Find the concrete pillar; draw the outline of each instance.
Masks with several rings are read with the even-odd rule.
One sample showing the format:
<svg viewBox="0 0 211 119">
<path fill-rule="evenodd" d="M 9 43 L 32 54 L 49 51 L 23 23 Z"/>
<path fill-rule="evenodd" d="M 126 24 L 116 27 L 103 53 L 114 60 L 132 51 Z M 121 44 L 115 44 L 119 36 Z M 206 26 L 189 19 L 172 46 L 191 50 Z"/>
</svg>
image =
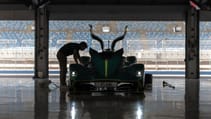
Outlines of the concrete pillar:
<svg viewBox="0 0 211 119">
<path fill-rule="evenodd" d="M 38 6 L 35 10 L 35 67 L 34 78 L 48 78 L 49 75 L 48 70 L 48 57 L 49 39 L 49 30 L 48 25 L 49 27 L 48 21 L 48 17 L 49 19 L 47 8 L 46 6 L 41 6 L 43 7 Z"/>
<path fill-rule="evenodd" d="M 200 79 L 199 81 L 200 76 L 199 61 L 200 61 L 199 54 L 199 30 L 199 11 L 194 8 L 190 6 L 189 8 L 188 6 L 186 21 L 186 48 L 185 53 L 186 53 L 185 57 L 186 71 L 185 93 L 185 118 L 188 119 L 199 119 L 199 99 L 200 83 Z"/>
<path fill-rule="evenodd" d="M 186 44 L 185 53 L 185 57 L 186 73 L 185 72 L 186 78 L 191 79 L 198 79 L 200 77 L 199 60 L 199 11 L 198 11 L 191 7 L 189 7 L 187 11 L 186 26 Z"/>
<path fill-rule="evenodd" d="M 34 70 L 35 85 L 34 90 L 35 88 L 35 103 L 34 110 L 35 114 L 34 115 L 34 119 L 48 119 L 48 94 L 49 90 L 48 87 L 49 81 L 47 80 L 42 80 L 44 79 L 48 79 L 48 57 L 49 39 L 48 18 L 49 18 L 48 14 L 47 5 L 49 2 L 45 2 L 44 0 L 34 0 L 34 4 L 35 8 L 34 7 L 35 13 L 35 72 Z"/>
</svg>

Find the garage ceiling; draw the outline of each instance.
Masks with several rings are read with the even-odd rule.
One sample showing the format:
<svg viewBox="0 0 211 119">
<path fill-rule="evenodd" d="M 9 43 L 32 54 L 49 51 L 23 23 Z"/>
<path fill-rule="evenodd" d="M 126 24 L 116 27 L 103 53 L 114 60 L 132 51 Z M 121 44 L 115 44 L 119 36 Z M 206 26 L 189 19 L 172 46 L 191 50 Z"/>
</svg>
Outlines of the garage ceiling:
<svg viewBox="0 0 211 119">
<path fill-rule="evenodd" d="M 184 20 L 186 11 L 189 4 L 189 0 L 5 0 L 0 0 L 0 19 L 34 19 L 33 10 L 33 4 L 39 1 L 46 3 L 46 1 L 51 1 L 47 2 L 49 7 L 47 8 L 50 12 L 50 19 L 60 20 L 65 19 L 73 19 L 71 20 L 77 19 L 82 20 L 86 19 L 95 20 L 149 20 Z M 211 11 L 201 11 L 202 20 L 211 20 Z M 194 1 L 199 1 L 202 3 L 208 0 L 191 0 Z"/>
<path fill-rule="evenodd" d="M 92 5 L 97 4 L 104 4 L 102 5 L 108 4 L 112 4 L 133 5 L 133 4 L 135 5 L 139 4 L 140 5 L 149 5 L 164 4 L 186 4 L 187 2 L 187 0 L 103 0 L 105 1 L 97 0 L 51 0 L 52 2 L 52 4 L 65 4 L 63 3 L 67 4 L 65 3 L 72 4 L 94 4 Z"/>
<path fill-rule="evenodd" d="M 109 4 L 116 5 L 183 5 L 188 4 L 188 0 L 103 0 L 105 1 L 99 0 L 50 0 L 51 4 L 72 4 L 70 5 L 78 4 L 83 5 L 81 4 L 90 5 L 105 5 Z M 28 4 L 33 2 L 42 1 L 42 0 L 2 0 L 0 2 L 0 4 Z M 43 0 L 44 1 L 46 1 L 47 0 Z"/>
</svg>

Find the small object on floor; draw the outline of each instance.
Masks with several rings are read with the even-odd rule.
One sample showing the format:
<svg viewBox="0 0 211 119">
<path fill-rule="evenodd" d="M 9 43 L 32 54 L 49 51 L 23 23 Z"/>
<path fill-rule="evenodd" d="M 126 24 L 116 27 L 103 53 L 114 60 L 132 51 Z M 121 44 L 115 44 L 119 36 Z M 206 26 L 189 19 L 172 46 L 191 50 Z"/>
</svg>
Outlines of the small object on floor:
<svg viewBox="0 0 211 119">
<path fill-rule="evenodd" d="M 163 87 L 167 87 L 166 86 L 171 88 L 174 89 L 175 89 L 175 86 L 172 85 L 165 81 L 163 81 Z"/>
</svg>

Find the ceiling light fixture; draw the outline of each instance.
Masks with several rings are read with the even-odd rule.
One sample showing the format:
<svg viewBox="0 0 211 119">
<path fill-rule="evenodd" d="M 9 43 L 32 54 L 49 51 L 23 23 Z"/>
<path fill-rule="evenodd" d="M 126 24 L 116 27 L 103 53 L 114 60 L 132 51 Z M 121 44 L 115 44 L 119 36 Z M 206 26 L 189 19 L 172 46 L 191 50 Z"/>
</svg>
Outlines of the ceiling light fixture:
<svg viewBox="0 0 211 119">
<path fill-rule="evenodd" d="M 102 29 L 102 33 L 103 32 L 107 33 L 110 32 L 110 27 L 107 25 L 103 25 Z"/>
</svg>

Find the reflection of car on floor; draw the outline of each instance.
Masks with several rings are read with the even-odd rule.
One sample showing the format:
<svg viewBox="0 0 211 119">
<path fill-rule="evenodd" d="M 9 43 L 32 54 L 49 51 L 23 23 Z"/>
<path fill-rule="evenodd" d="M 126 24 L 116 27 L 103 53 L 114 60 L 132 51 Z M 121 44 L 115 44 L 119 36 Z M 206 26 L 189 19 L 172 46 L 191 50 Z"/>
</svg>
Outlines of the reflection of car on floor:
<svg viewBox="0 0 211 119">
<path fill-rule="evenodd" d="M 126 34 L 127 30 L 127 26 L 126 25 L 124 33 L 122 36 L 118 37 L 114 40 L 113 41 L 111 45 L 111 48 L 104 50 L 104 45 L 101 39 L 92 32 L 92 27 L 90 24 L 90 30 L 92 38 L 98 41 L 100 41 L 99 42 L 101 46 L 102 52 L 99 52 L 91 48 L 89 49 L 90 56 L 82 56 L 81 59 L 81 64 L 70 64 L 69 69 L 70 77 L 68 81 L 68 85 L 70 93 L 85 92 L 105 91 L 118 92 L 126 92 L 143 93 L 144 89 L 145 78 L 144 77 L 144 66 L 145 65 L 136 63 L 136 58 L 135 56 L 131 56 L 125 57 L 123 55 L 124 51 L 122 47 L 121 49 L 115 51 L 114 49 L 116 43 L 124 38 Z"/>
<path fill-rule="evenodd" d="M 125 96 L 115 95 L 105 95 L 103 94 L 99 96 L 87 95 L 78 95 L 70 96 L 68 105 L 71 113 L 70 112 L 71 119 L 81 119 L 85 117 L 85 118 L 90 119 L 141 119 L 143 118 L 144 104 L 144 96 L 136 95 Z M 103 115 L 104 117 L 101 116 Z"/>
</svg>

